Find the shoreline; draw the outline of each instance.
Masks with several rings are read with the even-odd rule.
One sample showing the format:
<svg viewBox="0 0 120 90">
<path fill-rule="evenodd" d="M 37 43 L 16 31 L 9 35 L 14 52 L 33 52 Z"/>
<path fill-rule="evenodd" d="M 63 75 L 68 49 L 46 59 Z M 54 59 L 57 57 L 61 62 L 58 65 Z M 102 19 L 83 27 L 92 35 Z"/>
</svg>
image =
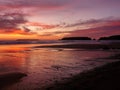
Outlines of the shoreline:
<svg viewBox="0 0 120 90">
<path fill-rule="evenodd" d="M 72 44 L 58 45 L 50 45 L 38 46 L 32 47 L 35 48 L 69 48 L 82 49 L 120 49 L 120 43 L 113 43 L 111 44 Z"/>
</svg>

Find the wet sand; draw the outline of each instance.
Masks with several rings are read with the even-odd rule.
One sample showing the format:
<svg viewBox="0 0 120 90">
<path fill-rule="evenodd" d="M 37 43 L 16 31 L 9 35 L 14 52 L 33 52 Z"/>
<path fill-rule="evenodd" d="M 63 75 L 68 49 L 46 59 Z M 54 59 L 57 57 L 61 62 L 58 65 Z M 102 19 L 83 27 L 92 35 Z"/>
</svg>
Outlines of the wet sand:
<svg viewBox="0 0 120 90">
<path fill-rule="evenodd" d="M 42 46 L 36 46 L 33 48 L 75 48 L 88 49 L 120 49 L 120 43 L 112 43 L 110 44 L 71 44 L 57 45 L 48 45 L 44 46 L 46 45 Z"/>
<path fill-rule="evenodd" d="M 120 83 L 119 85 L 120 77 L 120 61 L 116 61 L 118 62 L 115 62 L 104 65 L 100 67 L 95 68 L 91 70 L 83 72 L 68 79 L 62 82 L 56 82 L 55 84 L 48 86 L 45 87 L 41 89 L 41 88 L 35 90 L 120 90 Z M 19 81 L 22 77 L 27 76 L 26 74 L 18 72 L 14 72 L 12 73 L 5 73 L 0 75 L 0 88 L 2 88 L 4 86 L 10 85 L 14 83 Z M 117 54 L 117 55 L 106 58 L 108 59 L 115 59 L 120 60 L 120 54 Z"/>
<path fill-rule="evenodd" d="M 114 62 L 100 67 L 98 68 L 93 69 L 89 71 L 86 71 L 77 75 L 73 76 L 70 78 L 62 82 L 55 82 L 54 86 L 53 84 L 49 86 L 43 87 L 42 89 L 38 87 L 35 88 L 39 88 L 34 90 L 116 90 L 116 88 L 120 89 L 118 81 L 120 81 L 120 61 L 116 62 Z M 77 48 L 89 49 L 104 49 L 109 52 L 109 49 L 119 49 L 120 47 L 120 45 L 118 44 L 78 44 L 71 44 L 67 45 L 57 45 L 41 46 L 36 46 L 32 48 L 74 48 L 79 49 Z M 1 86 L 5 86 L 6 87 L 7 85 L 11 85 L 12 81 L 13 82 L 19 81 L 22 77 L 26 76 L 25 74 L 17 73 L 19 74 L 12 73 L 14 74 L 4 74 L 3 73 L 2 78 L 4 77 L 4 79 L 0 79 L 1 83 L 0 82 Z M 120 54 L 118 55 L 117 53 L 117 55 L 109 57 L 106 59 L 110 59 L 114 60 L 115 59 L 120 60 Z M 5 81 L 4 85 L 1 84 L 3 84 L 1 80 Z M 56 52 L 55 52 L 51 55 L 55 55 Z M 59 49 L 57 50 L 61 50 L 63 49 Z M 27 90 L 29 89 L 25 89 L 23 90 Z M 42 51 L 41 55 L 43 53 Z M 46 53 L 45 56 L 46 58 Z M 103 51 L 105 50 L 101 50 Z M 18 75 L 20 74 L 20 76 Z M 68 72 L 68 69 L 67 70 Z"/>
<path fill-rule="evenodd" d="M 9 73 L 4 73 L 0 74 L 0 89 L 7 86 L 17 82 L 22 78 L 28 75 L 24 74 L 26 73 L 16 72 L 7 72 Z"/>
<path fill-rule="evenodd" d="M 120 83 L 119 85 L 120 77 L 120 61 L 115 62 L 111 63 L 110 63 L 93 69 L 79 74 L 74 76 L 68 80 L 66 81 L 55 83 L 55 84 L 43 89 L 48 90 L 120 90 Z M 72 48 L 89 49 L 101 49 L 105 50 L 114 49 L 120 49 L 120 43 L 112 43 L 110 44 L 75 44 L 63 45 L 59 45 L 43 46 L 38 46 L 34 48 Z M 113 56 L 112 56 L 106 59 L 116 59 L 120 60 L 120 54 L 117 55 Z"/>
<path fill-rule="evenodd" d="M 90 70 L 86 72 L 80 73 L 82 74 L 77 75 L 70 79 L 66 81 L 57 83 L 46 88 L 45 90 L 120 90 L 120 82 L 119 84 L 120 78 L 120 61 L 115 62 L 111 63 L 110 63 L 94 69 Z M 116 55 L 108 58 L 111 59 L 116 59 L 120 60 L 120 54 Z"/>
</svg>

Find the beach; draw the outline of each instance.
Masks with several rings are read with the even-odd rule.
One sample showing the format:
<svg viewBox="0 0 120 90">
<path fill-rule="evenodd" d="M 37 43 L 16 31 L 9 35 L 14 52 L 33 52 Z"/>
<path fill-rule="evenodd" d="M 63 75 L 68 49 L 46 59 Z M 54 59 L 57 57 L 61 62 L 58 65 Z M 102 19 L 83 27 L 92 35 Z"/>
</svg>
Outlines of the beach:
<svg viewBox="0 0 120 90">
<path fill-rule="evenodd" d="M 116 54 L 116 55 L 108 57 L 107 59 L 116 59 L 119 61 L 115 62 L 109 63 L 92 69 L 81 73 L 76 75 L 71 78 L 70 77 L 67 81 L 57 82 L 54 84 L 46 88 L 44 88 L 42 89 L 49 90 L 116 90 L 120 89 L 119 80 L 120 82 L 120 60 L 119 62 L 120 58 L 120 54 Z M 120 43 L 116 43 L 118 44 L 77 44 L 61 45 L 45 46 L 39 46 L 34 48 L 69 48 L 90 49 L 100 49 L 104 50 L 115 49 L 120 49 Z M 102 58 L 105 59 L 107 58 Z"/>
<path fill-rule="evenodd" d="M 1 74 L 0 75 L 0 82 L 1 80 L 0 85 L 0 89 L 2 89 L 4 87 L 8 86 L 17 82 L 19 82 L 20 79 L 28 75 L 24 74 L 26 73 L 16 72 L 9 72 Z"/>
<path fill-rule="evenodd" d="M 103 65 L 103 66 L 95 68 L 91 70 L 84 72 L 81 73 L 75 76 L 74 76 L 67 81 L 63 82 L 60 83 L 60 82 L 50 86 L 51 87 L 49 87 L 44 90 L 119 90 L 120 88 L 119 82 L 120 80 L 120 61 L 116 61 L 118 62 L 115 62 Z M 120 60 L 120 53 L 118 56 L 117 54 L 114 58 L 115 59 L 115 58 Z M 112 56 L 111 58 L 108 59 L 110 59 L 113 58 Z"/>
<path fill-rule="evenodd" d="M 103 43 L 99 43 L 95 44 L 97 43 L 93 44 L 95 43 L 91 44 L 69 44 L 55 45 L 50 45 L 38 46 L 34 47 L 37 48 L 72 48 L 85 49 L 120 49 L 120 42 L 116 42 L 118 43 L 105 43 L 107 44 Z"/>
<path fill-rule="evenodd" d="M 0 57 L 1 55 L 0 62 L 0 67 L 1 71 L 0 73 L 13 72 L 21 72 L 18 75 L 20 74 L 20 78 L 18 77 L 15 79 L 13 79 L 12 84 L 6 82 L 2 88 L 0 89 L 7 90 L 75 90 L 90 90 L 88 89 L 97 90 L 114 90 L 115 87 L 119 88 L 119 86 L 117 82 L 118 79 L 119 81 L 119 67 L 120 61 L 119 63 L 120 57 L 120 52 L 119 48 L 120 48 L 118 43 L 112 43 L 108 44 L 58 44 L 38 45 L 28 45 L 30 44 L 22 45 L 1 45 L 0 52 Z M 9 76 L 10 74 L 7 75 L 8 77 L 3 79 L 6 81 L 9 80 Z M 108 87 L 110 84 L 113 87 L 114 88 Z M 12 79 L 13 78 L 14 78 L 14 74 L 12 74 Z M 110 83 L 114 82 L 114 86 Z M 4 74 L 1 75 L 4 76 Z"/>
</svg>

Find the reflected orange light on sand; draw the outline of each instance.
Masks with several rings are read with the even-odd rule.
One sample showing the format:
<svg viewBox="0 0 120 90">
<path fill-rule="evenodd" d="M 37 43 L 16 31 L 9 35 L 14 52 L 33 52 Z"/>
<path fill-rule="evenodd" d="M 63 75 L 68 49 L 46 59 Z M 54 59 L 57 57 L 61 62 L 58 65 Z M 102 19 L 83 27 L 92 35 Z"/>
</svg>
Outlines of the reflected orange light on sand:
<svg viewBox="0 0 120 90">
<path fill-rule="evenodd" d="M 0 52 L 5 52 L 9 53 L 14 52 L 12 53 L 17 52 L 21 52 L 27 50 L 28 50 L 28 48 L 22 47 L 18 47 L 8 46 L 10 47 L 6 46 L 8 47 L 0 47 Z"/>
<path fill-rule="evenodd" d="M 16 66 L 16 67 L 20 66 L 25 63 L 26 58 L 29 57 L 26 55 L 28 54 L 24 52 L 30 49 L 23 47 L 6 46 L 1 46 L 0 49 L 0 54 L 1 52 L 0 57 L 0 62 L 8 64 L 8 61 L 12 63 L 9 63 L 10 66 Z M 6 55 L 3 54 L 6 53 Z"/>
</svg>

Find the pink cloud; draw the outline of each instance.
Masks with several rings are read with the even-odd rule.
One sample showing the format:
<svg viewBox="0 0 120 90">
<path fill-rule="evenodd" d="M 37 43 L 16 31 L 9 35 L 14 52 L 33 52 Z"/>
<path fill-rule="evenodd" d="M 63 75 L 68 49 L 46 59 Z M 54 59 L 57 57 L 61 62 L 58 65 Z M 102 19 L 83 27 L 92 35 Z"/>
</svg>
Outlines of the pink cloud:
<svg viewBox="0 0 120 90">
<path fill-rule="evenodd" d="M 106 19 L 92 20 L 88 20 L 88 22 L 86 21 L 82 23 L 82 22 L 78 24 L 79 23 L 71 25 L 72 26 L 77 26 L 84 25 L 88 26 L 86 25 L 90 25 L 92 26 L 87 29 L 82 29 L 74 30 L 69 32 L 70 34 L 69 33 L 68 37 L 71 36 L 75 36 L 73 37 L 78 36 L 89 36 L 94 38 L 98 38 L 103 36 L 107 36 L 120 34 L 120 19 L 119 18 L 117 19 Z M 70 25 L 69 26 L 70 28 Z"/>
<path fill-rule="evenodd" d="M 59 27 L 59 25 L 52 25 L 46 24 L 35 22 L 28 22 L 27 25 L 31 26 L 40 27 L 42 29 L 51 29 Z"/>
<path fill-rule="evenodd" d="M 79 30 L 71 32 L 70 33 L 67 37 L 74 37 L 79 36 L 77 37 L 82 36 L 86 36 L 94 38 L 97 38 L 107 36 L 116 35 L 120 35 L 120 29 L 118 30 L 99 30 L 95 29 L 97 30 L 93 29 L 88 29 L 90 30 Z"/>
</svg>

